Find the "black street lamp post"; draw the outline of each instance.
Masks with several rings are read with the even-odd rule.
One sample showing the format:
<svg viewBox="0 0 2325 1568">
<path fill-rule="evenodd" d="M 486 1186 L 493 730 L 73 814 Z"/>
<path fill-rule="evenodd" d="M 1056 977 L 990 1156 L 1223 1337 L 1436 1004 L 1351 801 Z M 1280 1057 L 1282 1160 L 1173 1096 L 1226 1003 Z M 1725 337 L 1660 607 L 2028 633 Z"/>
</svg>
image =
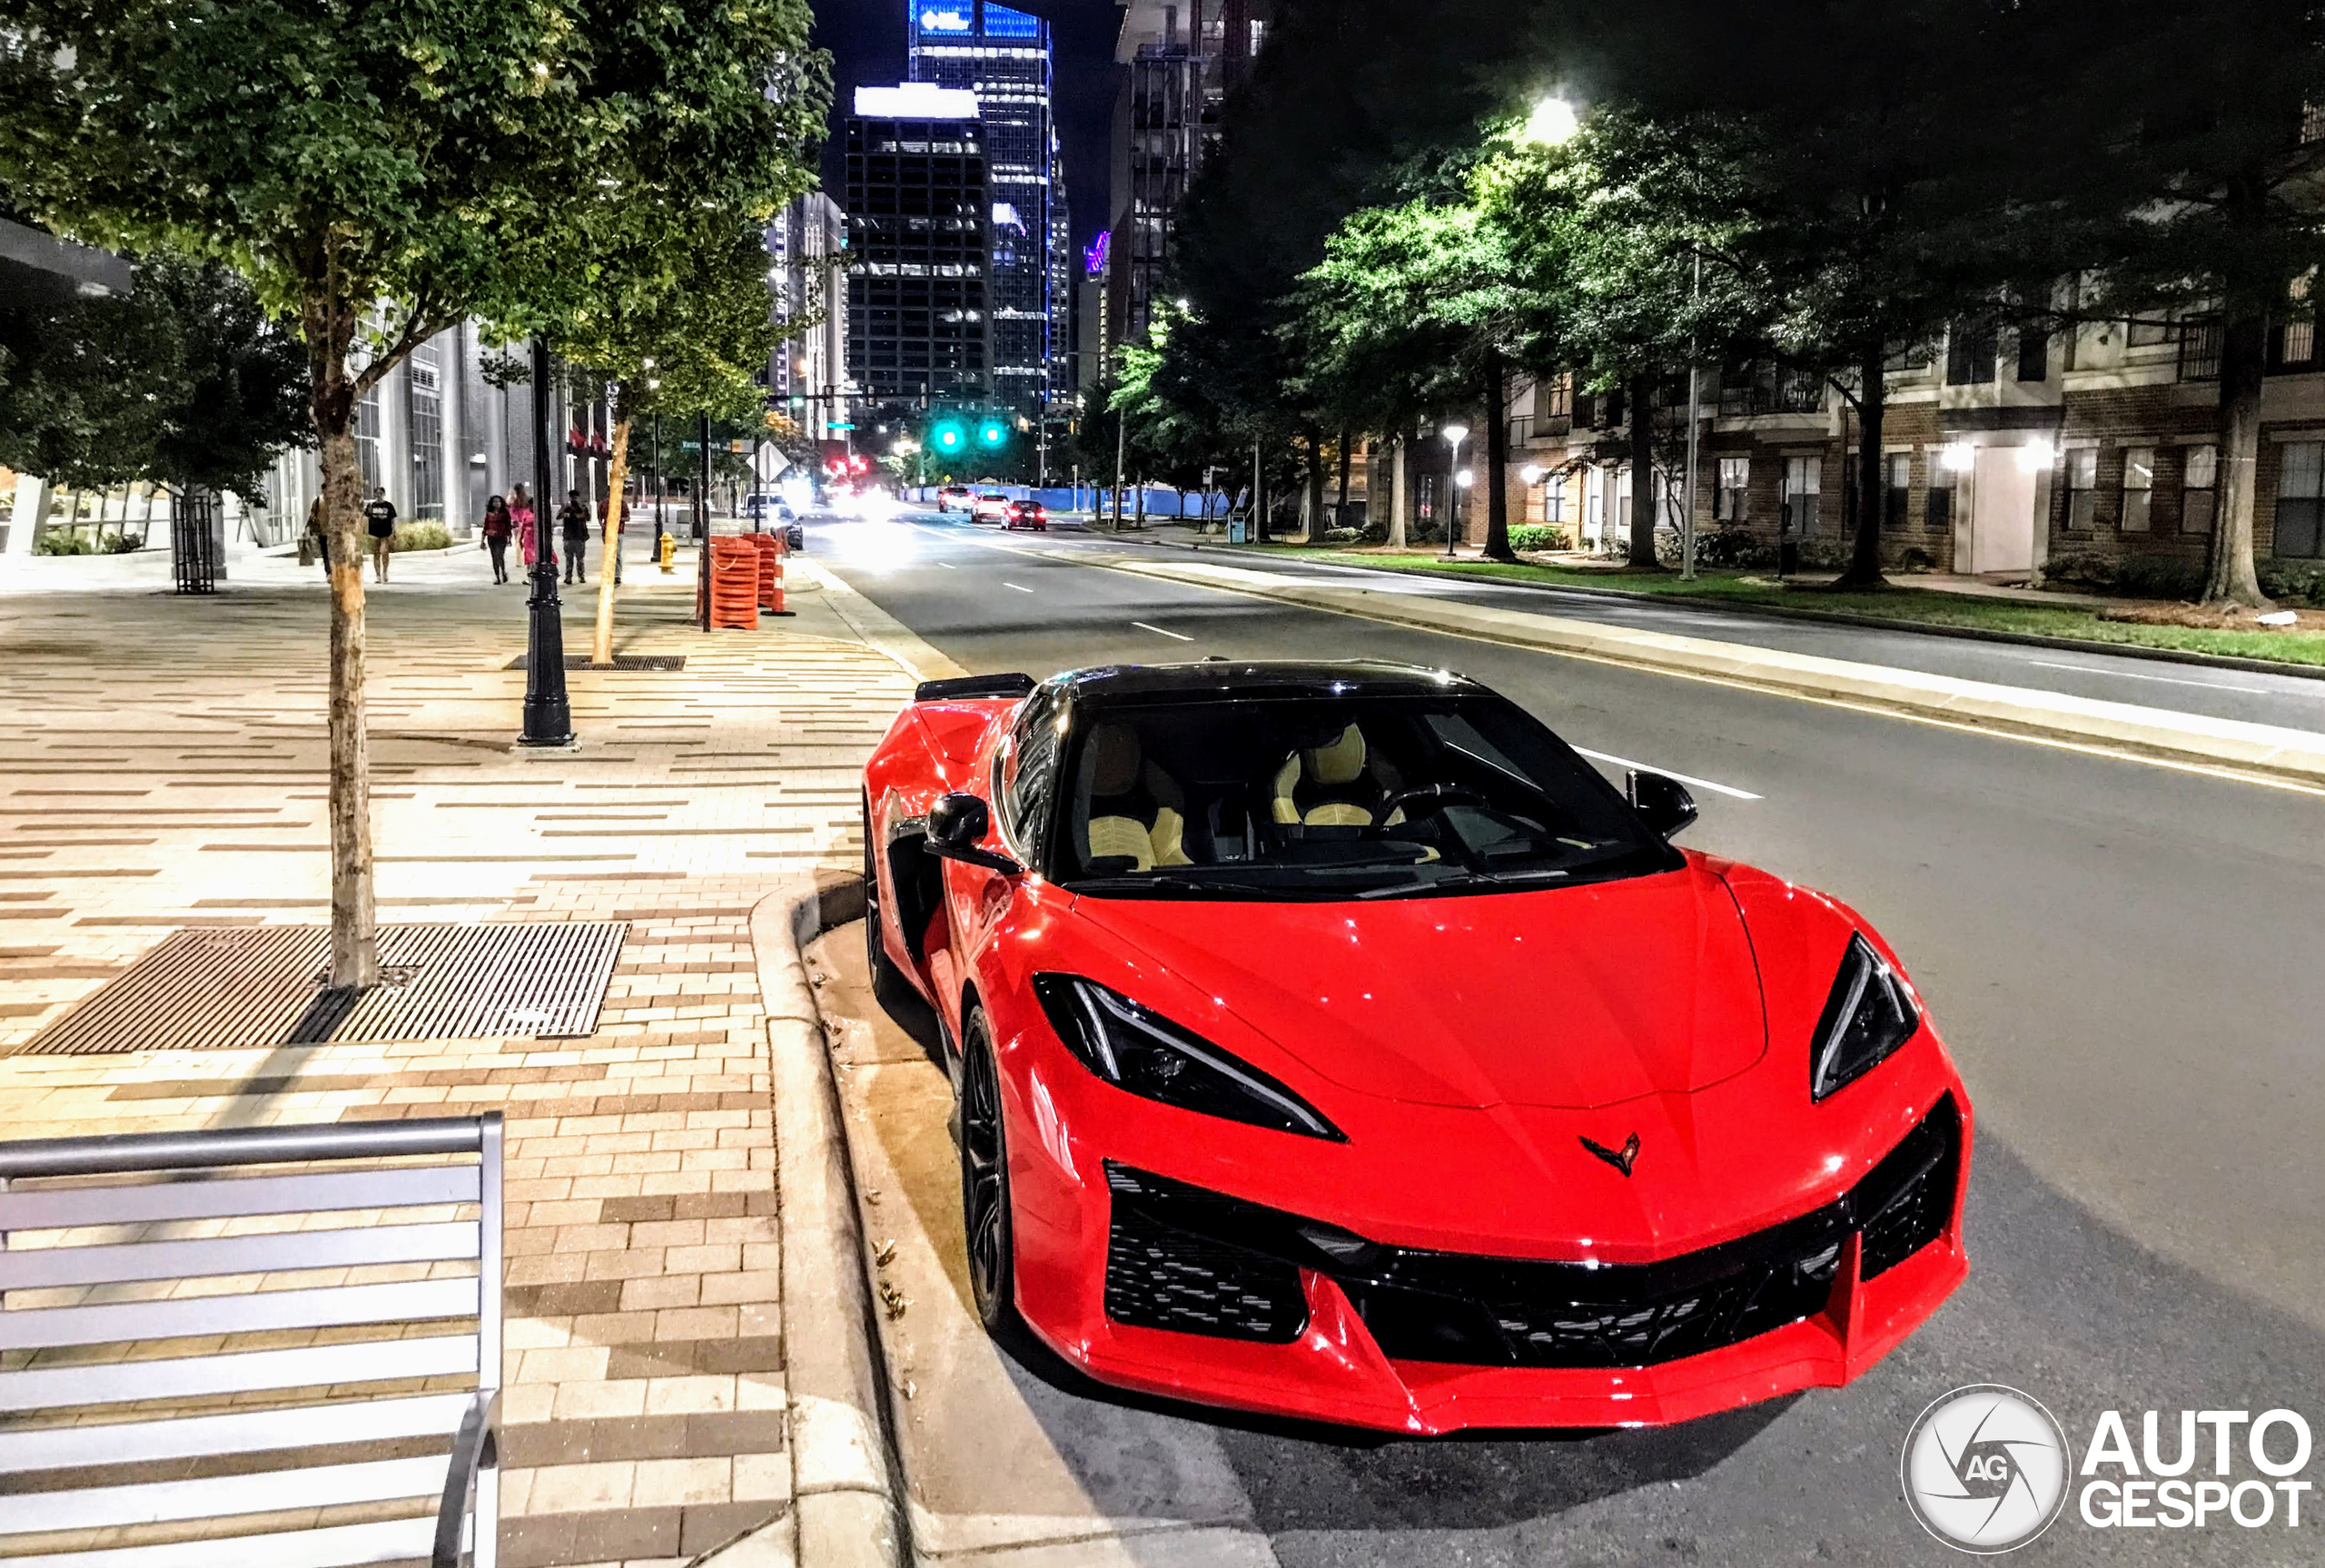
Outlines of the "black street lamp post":
<svg viewBox="0 0 2325 1568">
<path fill-rule="evenodd" d="M 564 746 L 574 742 L 566 684 L 558 568 L 554 555 L 550 509 L 551 473 L 549 449 L 549 354 L 544 339 L 534 340 L 532 373 L 536 445 L 534 522 L 536 532 L 529 617 L 528 679 L 520 744 L 529 746 Z"/>
</svg>

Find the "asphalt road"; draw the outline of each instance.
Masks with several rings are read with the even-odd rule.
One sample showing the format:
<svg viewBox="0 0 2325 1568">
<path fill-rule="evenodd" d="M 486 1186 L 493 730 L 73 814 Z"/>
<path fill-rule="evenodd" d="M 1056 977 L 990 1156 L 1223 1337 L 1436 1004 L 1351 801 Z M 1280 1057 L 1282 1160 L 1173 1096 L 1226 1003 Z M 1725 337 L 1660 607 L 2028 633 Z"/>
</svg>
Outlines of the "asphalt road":
<svg viewBox="0 0 2325 1568">
<path fill-rule="evenodd" d="M 1378 1444 L 1154 1412 L 1156 1444 L 1199 1444 L 1229 1464 L 1282 1564 L 1936 1562 L 1954 1560 L 1911 1521 L 1898 1499 L 1898 1445 L 1917 1410 L 1956 1386 L 1995 1381 L 2026 1390 L 2057 1412 L 2079 1454 L 2102 1410 L 2162 1411 L 2170 1452 L 2181 1409 L 2301 1410 L 2325 1438 L 2325 1162 L 2318 1159 L 2325 1028 L 2325 798 L 2280 789 L 1301 610 L 1090 567 L 934 517 L 885 523 L 818 522 L 810 545 L 850 586 L 968 669 L 992 671 L 1228 656 L 1387 657 L 1459 669 L 1506 692 L 1616 773 L 1628 760 L 1697 780 L 1704 816 L 1687 842 L 1842 895 L 1882 928 L 1905 959 L 1964 1071 L 1982 1119 L 1968 1223 L 1972 1279 L 1914 1340 L 1855 1385 L 1675 1429 L 1579 1438 Z M 2325 1563 L 2325 1501 L 2298 1529 L 2093 1530 L 2069 1514 L 2026 1561 L 2251 1563 Z M 1995 679 L 1995 672 L 1934 662 L 1995 656 L 1951 642 L 1893 662 Z M 1918 639 L 1850 632 L 1850 657 Z M 1752 621 L 1751 639 L 1787 646 L 1795 630 Z M 1073 1407 L 1033 1368 L 1044 1409 Z M 1054 1435 L 1071 1463 L 1073 1415 L 1058 1414 Z M 2196 700 L 2160 685 L 2155 706 Z"/>
<path fill-rule="evenodd" d="M 1588 592 L 1432 577 L 1247 550 L 1206 547 L 1192 552 L 1182 543 L 1067 528 L 1052 536 L 1059 546 L 1095 550 L 1136 550 L 1226 561 L 1242 567 L 1383 591 L 1448 598 L 1513 611 L 1726 641 L 2112 701 L 2325 732 L 2325 679 L 2122 656 L 2097 649 L 2065 650 L 1756 615 L 1705 605 L 1674 606 Z"/>
</svg>

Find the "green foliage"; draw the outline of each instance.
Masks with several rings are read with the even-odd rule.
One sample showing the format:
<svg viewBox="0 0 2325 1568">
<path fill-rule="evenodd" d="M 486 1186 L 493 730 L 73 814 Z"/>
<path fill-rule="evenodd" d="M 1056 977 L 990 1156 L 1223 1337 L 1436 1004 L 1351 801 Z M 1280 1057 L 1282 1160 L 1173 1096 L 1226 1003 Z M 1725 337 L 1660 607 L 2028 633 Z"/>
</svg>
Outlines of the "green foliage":
<svg viewBox="0 0 2325 1568">
<path fill-rule="evenodd" d="M 2308 561 L 2264 560 L 2258 566 L 2262 592 L 2280 603 L 2302 604 L 2325 609 L 2325 563 Z"/>
<path fill-rule="evenodd" d="M 1545 525 L 1519 525 L 1510 528 L 1509 536 L 1512 549 L 1519 551 L 1546 551 L 1563 547 L 1566 532 L 1560 528 Z"/>
<path fill-rule="evenodd" d="M 435 521 L 401 522 L 391 537 L 390 546 L 391 553 L 442 550 L 451 547 L 453 539 L 446 524 Z"/>
<path fill-rule="evenodd" d="M 92 539 L 84 537 L 76 529 L 51 528 L 40 536 L 35 542 L 35 553 L 45 556 L 79 556 L 97 553 L 97 547 Z"/>
<path fill-rule="evenodd" d="M 101 488 L 132 480 L 235 492 L 254 501 L 262 475 L 282 451 L 311 439 L 305 409 L 306 359 L 295 339 L 263 312 L 250 284 L 226 266 L 159 251 L 139 260 L 134 288 L 127 296 L 79 297 L 65 289 L 29 293 L 0 307 L 0 462 L 79 488 Z"/>
</svg>

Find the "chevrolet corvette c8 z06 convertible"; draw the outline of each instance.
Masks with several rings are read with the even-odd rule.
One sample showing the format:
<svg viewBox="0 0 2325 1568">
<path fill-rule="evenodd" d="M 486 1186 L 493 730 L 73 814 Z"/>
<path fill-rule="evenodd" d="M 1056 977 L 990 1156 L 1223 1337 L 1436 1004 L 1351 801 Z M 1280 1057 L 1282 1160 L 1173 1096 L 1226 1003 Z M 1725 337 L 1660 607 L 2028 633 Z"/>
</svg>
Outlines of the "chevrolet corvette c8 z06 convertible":
<svg viewBox="0 0 2325 1568">
<path fill-rule="evenodd" d="M 977 1312 L 994 1332 L 1024 1327 L 1101 1382 L 1209 1405 L 1411 1433 L 1672 1423 L 1858 1376 L 1912 1332 L 1965 1277 L 1960 1218 L 1973 1121 L 1962 1082 L 1894 952 L 1847 905 L 1748 866 L 1672 846 L 1697 810 L 1677 781 L 1634 771 L 1622 792 L 1519 706 L 1465 677 L 1397 665 L 1210 663 L 928 683 L 896 720 L 865 770 L 869 959 L 881 993 L 918 992 L 934 1008 L 955 1085 L 968 1270 Z"/>
</svg>

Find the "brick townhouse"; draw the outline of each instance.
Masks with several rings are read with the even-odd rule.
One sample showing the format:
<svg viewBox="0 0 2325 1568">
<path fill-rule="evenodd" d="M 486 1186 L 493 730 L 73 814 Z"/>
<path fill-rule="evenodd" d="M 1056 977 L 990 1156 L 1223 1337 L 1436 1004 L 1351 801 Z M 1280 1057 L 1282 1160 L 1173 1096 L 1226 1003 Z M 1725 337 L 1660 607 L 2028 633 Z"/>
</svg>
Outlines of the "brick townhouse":
<svg viewBox="0 0 2325 1568">
<path fill-rule="evenodd" d="M 1968 325 L 1891 365 L 1885 433 L 1884 554 L 1891 565 L 2010 577 L 2098 559 L 2202 568 L 2218 498 L 2218 326 L 2196 321 L 2094 323 L 2048 340 Z M 1855 484 L 1855 412 L 1816 373 L 1762 363 L 1705 372 L 1697 478 L 1698 533 L 1732 554 L 1746 543 L 1764 559 L 1781 537 L 1800 541 L 1804 564 L 1836 563 L 1849 538 L 1848 498 Z M 1568 377 L 1513 382 L 1509 485 L 1512 520 L 1558 527 L 1572 545 L 1618 550 L 1628 537 L 1632 484 L 1622 396 L 1578 393 Z M 2313 320 L 2294 319 L 2272 330 L 2263 409 L 2256 535 L 2259 557 L 2302 563 L 2325 558 L 2325 371 Z M 1684 380 L 1660 392 L 1659 514 L 1665 528 L 1677 526 L 1686 405 Z M 1441 441 L 1414 442 L 1406 473 L 1408 514 L 1417 525 L 1441 511 L 1451 468 Z M 1482 537 L 1483 506 L 1469 497 L 1467 537 Z M 1461 457 L 1466 469 L 1479 457 L 1474 439 Z"/>
</svg>

